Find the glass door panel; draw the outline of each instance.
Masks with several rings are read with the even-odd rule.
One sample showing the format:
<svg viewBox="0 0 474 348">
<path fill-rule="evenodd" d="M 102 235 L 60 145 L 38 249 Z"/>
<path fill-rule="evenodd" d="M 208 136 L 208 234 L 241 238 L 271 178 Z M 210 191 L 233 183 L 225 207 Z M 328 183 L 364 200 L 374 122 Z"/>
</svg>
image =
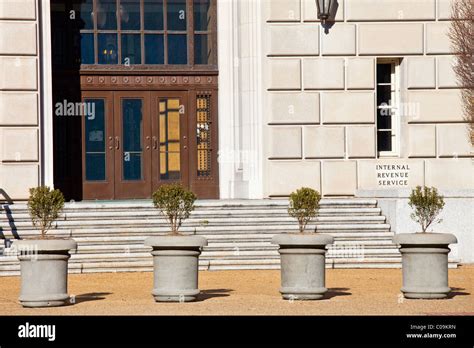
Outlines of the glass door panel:
<svg viewBox="0 0 474 348">
<path fill-rule="evenodd" d="M 122 199 L 145 198 L 151 197 L 151 133 L 149 97 L 150 92 L 114 92 L 115 107 L 114 124 L 115 136 L 114 140 L 115 154 L 115 199 Z"/>
<path fill-rule="evenodd" d="M 85 99 L 84 101 L 87 106 L 93 113 L 89 116 L 85 118 L 85 161 L 86 181 L 104 181 L 106 178 L 106 149 L 105 126 L 105 99 Z"/>
<path fill-rule="evenodd" d="M 180 154 L 181 150 L 180 137 L 180 102 L 178 98 L 168 99 L 160 99 L 160 149 L 160 176 L 161 180 L 181 180 L 181 158 Z"/>
<path fill-rule="evenodd" d="M 83 92 L 82 105 L 84 117 L 82 115 L 83 143 L 83 167 L 82 171 L 83 183 L 83 199 L 113 199 L 114 193 L 114 183 L 113 128 L 113 93 L 109 92 Z"/>
<path fill-rule="evenodd" d="M 139 99 L 122 99 L 122 129 L 123 149 L 122 153 L 123 161 L 123 180 L 142 180 L 142 171 L 143 131 L 143 100 Z"/>
<path fill-rule="evenodd" d="M 183 92 L 156 92 L 152 94 L 152 111 L 153 137 L 154 144 L 153 149 L 153 186 L 156 190 L 160 185 L 173 182 L 179 182 L 188 187 L 188 162 L 187 109 L 187 93 Z"/>
</svg>

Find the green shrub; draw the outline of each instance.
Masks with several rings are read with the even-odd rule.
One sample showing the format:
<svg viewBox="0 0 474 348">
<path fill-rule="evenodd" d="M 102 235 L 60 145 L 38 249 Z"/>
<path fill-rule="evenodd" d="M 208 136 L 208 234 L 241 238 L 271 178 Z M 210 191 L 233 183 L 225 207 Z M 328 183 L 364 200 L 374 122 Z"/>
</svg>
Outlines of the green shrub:
<svg viewBox="0 0 474 348">
<path fill-rule="evenodd" d="M 414 211 L 411 215 L 412 219 L 421 225 L 422 232 L 426 232 L 428 228 L 435 220 L 445 205 L 443 197 L 439 195 L 437 189 L 433 187 L 425 187 L 417 186 L 412 192 L 409 198 L 409 205 Z M 441 220 L 437 220 L 436 222 L 441 222 Z"/>
<path fill-rule="evenodd" d="M 289 200 L 289 205 L 288 212 L 290 216 L 295 218 L 298 220 L 300 233 L 304 233 L 305 230 L 308 223 L 316 216 L 319 209 L 319 204 L 321 197 L 320 193 L 310 188 L 303 187 L 295 192 L 291 193 Z"/>
<path fill-rule="evenodd" d="M 27 205 L 32 222 L 35 227 L 39 227 L 41 234 L 41 238 L 45 238 L 47 232 L 51 227 L 53 222 L 58 219 L 59 215 L 64 207 L 64 197 L 61 191 L 57 189 L 53 190 L 46 186 L 42 186 L 35 188 L 29 188 L 30 196 Z"/>
<path fill-rule="evenodd" d="M 155 207 L 160 210 L 163 215 L 167 218 L 170 224 L 172 234 L 178 234 L 178 231 L 182 224 L 182 221 L 188 218 L 194 209 L 194 203 L 197 198 L 196 195 L 179 184 L 162 185 L 157 191 L 153 193 L 153 202 Z"/>
</svg>

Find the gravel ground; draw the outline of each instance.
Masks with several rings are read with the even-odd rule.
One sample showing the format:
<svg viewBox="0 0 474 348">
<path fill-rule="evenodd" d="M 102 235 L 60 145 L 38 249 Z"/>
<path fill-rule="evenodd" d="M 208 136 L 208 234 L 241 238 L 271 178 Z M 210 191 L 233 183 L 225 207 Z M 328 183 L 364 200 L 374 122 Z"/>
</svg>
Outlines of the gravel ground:
<svg viewBox="0 0 474 348">
<path fill-rule="evenodd" d="M 70 306 L 54 308 L 25 309 L 17 302 L 20 286 L 20 277 L 0 277 L 0 315 L 443 315 L 474 315 L 474 264 L 449 271 L 450 282 L 453 292 L 448 300 L 406 300 L 400 296 L 401 278 L 401 270 L 391 269 L 347 269 L 327 270 L 327 285 L 329 291 L 325 300 L 303 302 L 282 300 L 278 291 L 280 283 L 280 271 L 234 271 L 200 272 L 200 288 L 202 292 L 198 301 L 193 303 L 155 303 L 151 295 L 153 273 L 126 273 L 75 275 L 69 275 L 69 290 L 71 295 L 75 295 L 76 303 Z"/>
</svg>

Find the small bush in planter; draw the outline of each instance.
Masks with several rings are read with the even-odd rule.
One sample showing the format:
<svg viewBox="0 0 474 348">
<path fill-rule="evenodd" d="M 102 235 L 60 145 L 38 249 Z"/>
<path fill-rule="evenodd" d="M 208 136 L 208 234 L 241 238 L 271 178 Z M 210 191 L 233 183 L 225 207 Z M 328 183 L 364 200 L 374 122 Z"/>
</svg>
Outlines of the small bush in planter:
<svg viewBox="0 0 474 348">
<path fill-rule="evenodd" d="M 300 233 L 304 233 L 307 225 L 317 214 L 319 210 L 320 205 L 321 195 L 317 191 L 310 188 L 303 187 L 295 192 L 291 193 L 289 200 L 289 205 L 288 212 L 290 216 L 297 219 L 299 224 L 299 229 Z"/>
<path fill-rule="evenodd" d="M 29 189 L 30 195 L 27 205 L 28 210 L 34 226 L 39 228 L 41 232 L 41 238 L 45 240 L 47 231 L 51 229 L 53 222 L 57 220 L 64 207 L 64 197 L 61 191 L 57 189 L 53 190 L 46 186 Z"/>
<path fill-rule="evenodd" d="M 77 248 L 77 243 L 72 239 L 62 239 L 46 238 L 46 234 L 53 224 L 58 218 L 64 207 L 64 197 L 60 190 L 54 190 L 45 186 L 30 189 L 30 195 L 27 205 L 33 225 L 41 231 L 41 238 L 28 240 L 18 240 L 13 243 L 18 245 L 21 274 L 21 285 L 20 302 L 25 307 L 48 307 L 65 305 L 69 299 L 67 289 L 68 261 L 70 257 L 69 250 Z"/>
<path fill-rule="evenodd" d="M 316 191 L 310 188 L 303 187 L 290 195 L 288 212 L 290 216 L 297 219 L 299 226 L 299 233 L 286 233 L 276 234 L 272 239 L 272 243 L 279 245 L 281 272 L 281 285 L 280 292 L 283 298 L 289 300 L 317 300 L 322 299 L 327 291 L 325 284 L 325 262 L 326 246 L 334 242 L 334 237 L 325 234 L 305 233 L 306 228 L 308 224 L 317 214 L 319 210 L 321 195 Z"/>
<path fill-rule="evenodd" d="M 417 299 L 439 299 L 446 298 L 451 290 L 448 285 L 448 255 L 450 251 L 449 245 L 457 243 L 457 239 L 453 234 L 443 233 L 426 233 L 429 226 L 434 222 L 439 222 L 442 220 L 435 220 L 444 207 L 444 201 L 443 197 L 439 195 L 437 189 L 433 187 L 425 187 L 417 186 L 412 192 L 409 198 L 409 206 L 415 210 L 411 215 L 412 219 L 421 225 L 422 233 L 404 233 L 396 234 L 393 241 L 400 246 L 400 251 L 402 255 L 402 264 L 403 284 L 401 290 L 406 298 Z"/>
<path fill-rule="evenodd" d="M 409 206 L 415 210 L 411 215 L 412 219 L 421 225 L 422 231 L 424 234 L 430 225 L 435 222 L 436 218 L 443 209 L 445 204 L 442 196 L 440 195 L 435 187 L 425 187 L 417 186 L 412 192 L 409 198 Z M 442 220 L 436 220 L 437 224 Z"/>
<path fill-rule="evenodd" d="M 171 234 L 178 235 L 178 231 L 182 224 L 183 220 L 186 220 L 194 209 L 194 203 L 197 198 L 195 194 L 178 184 L 172 184 L 170 185 L 162 185 L 157 191 L 153 193 L 153 202 L 155 207 L 160 210 L 163 215 L 167 218 L 171 228 Z"/>
<path fill-rule="evenodd" d="M 153 204 L 167 219 L 171 227 L 171 233 L 166 236 L 160 236 L 150 237 L 145 240 L 145 245 L 151 246 L 154 263 L 154 288 L 152 292 L 156 302 L 186 302 L 196 300 L 199 293 L 198 282 L 198 261 L 202 246 L 207 246 L 207 239 L 201 236 L 189 235 L 180 235 L 178 231 L 183 221 L 189 217 L 194 208 L 194 203 L 197 198 L 195 194 L 178 184 L 162 185 L 153 195 Z"/>
</svg>

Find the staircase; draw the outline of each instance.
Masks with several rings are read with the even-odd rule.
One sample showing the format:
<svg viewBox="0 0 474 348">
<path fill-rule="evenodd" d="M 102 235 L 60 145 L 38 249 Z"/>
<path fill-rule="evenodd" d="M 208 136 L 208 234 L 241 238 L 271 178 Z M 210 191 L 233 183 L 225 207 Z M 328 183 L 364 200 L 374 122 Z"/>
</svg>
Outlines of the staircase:
<svg viewBox="0 0 474 348">
<path fill-rule="evenodd" d="M 56 237 L 73 238 L 78 242 L 78 249 L 73 251 L 68 267 L 71 273 L 152 271 L 151 248 L 143 246 L 146 237 L 168 233 L 168 226 L 150 201 L 116 201 L 112 202 L 93 202 L 67 203 L 61 219 L 56 224 L 56 229 L 48 232 Z M 277 246 L 271 244 L 272 236 L 279 233 L 298 232 L 297 222 L 287 215 L 287 200 L 220 200 L 216 201 L 198 201 L 194 212 L 181 228 L 181 232 L 205 236 L 210 244 L 205 247 L 200 258 L 200 268 L 205 270 L 278 269 L 280 265 Z M 401 268 L 401 258 L 397 248 L 391 241 L 393 234 L 375 199 L 322 199 L 318 217 L 308 228 L 335 236 L 335 244 L 328 249 L 327 268 Z M 9 245 L 11 240 L 17 238 L 31 238 L 39 233 L 33 229 L 25 204 L 1 205 L 0 216 L 0 276 L 19 275 L 19 261 Z M 449 267 L 456 267 L 456 263 L 451 262 Z M 7 240 L 4 248 L 2 239 Z"/>
</svg>

